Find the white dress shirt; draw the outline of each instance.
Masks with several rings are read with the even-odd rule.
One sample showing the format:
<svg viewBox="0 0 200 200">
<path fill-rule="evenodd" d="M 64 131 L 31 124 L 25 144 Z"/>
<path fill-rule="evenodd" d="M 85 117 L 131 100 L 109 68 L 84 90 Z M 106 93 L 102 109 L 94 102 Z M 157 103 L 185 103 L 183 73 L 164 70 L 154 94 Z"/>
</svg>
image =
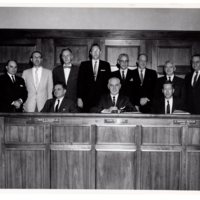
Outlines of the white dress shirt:
<svg viewBox="0 0 200 200">
<path fill-rule="evenodd" d="M 128 69 L 126 68 L 125 70 L 120 69 L 121 78 L 122 76 L 123 78 L 122 72 L 124 71 L 124 78 L 126 79 Z"/>
<path fill-rule="evenodd" d="M 55 103 L 54 104 L 54 111 L 58 102 L 59 99 L 59 101 L 58 110 L 63 100 L 64 96 L 63 97 L 56 99 Z"/>
<path fill-rule="evenodd" d="M 194 80 L 196 73 L 196 71 L 194 71 L 191 82 L 192 87 L 193 85 Z M 197 80 L 198 80 L 200 72 L 200 70 L 198 70 Z"/>
<path fill-rule="evenodd" d="M 69 65 L 69 67 L 65 68 L 64 66 L 64 71 L 65 81 L 66 86 L 68 81 L 68 80 L 71 69 L 72 65 L 73 64 Z"/>
<path fill-rule="evenodd" d="M 115 97 L 115 105 L 113 106 L 116 106 L 119 94 L 113 95 L 111 93 L 111 98 L 113 102 L 113 97 Z"/>
<path fill-rule="evenodd" d="M 170 76 L 167 75 L 167 79 L 169 82 L 169 76 L 170 78 L 171 83 L 172 82 L 174 78 L 174 74 Z"/>
<path fill-rule="evenodd" d="M 165 97 L 165 113 L 167 113 L 167 103 L 168 105 L 167 101 L 169 101 L 170 109 L 170 115 L 172 112 L 173 100 L 172 96 L 170 99 L 166 99 Z"/>
<path fill-rule="evenodd" d="M 35 71 L 36 73 L 36 67 L 33 67 L 32 70 L 34 82 L 36 87 L 38 87 L 39 83 L 41 79 L 42 73 L 42 67 L 40 67 L 42 66 L 38 67 L 37 71 L 38 70 L 37 72 L 38 76 L 38 85 L 36 85 L 36 76 Z"/>
<path fill-rule="evenodd" d="M 92 63 L 93 69 L 94 72 L 94 68 L 96 61 L 97 63 L 97 71 L 98 73 L 99 66 L 99 62 L 101 61 L 92 59 Z"/>
<path fill-rule="evenodd" d="M 142 70 L 143 78 L 144 80 L 146 68 L 142 69 L 138 67 L 139 77 L 141 73 Z"/>
<path fill-rule="evenodd" d="M 15 79 L 15 75 L 13 75 L 9 73 L 7 73 L 9 76 L 12 82 L 13 82 L 12 76 L 13 78 L 14 76 L 14 81 L 17 81 Z"/>
</svg>

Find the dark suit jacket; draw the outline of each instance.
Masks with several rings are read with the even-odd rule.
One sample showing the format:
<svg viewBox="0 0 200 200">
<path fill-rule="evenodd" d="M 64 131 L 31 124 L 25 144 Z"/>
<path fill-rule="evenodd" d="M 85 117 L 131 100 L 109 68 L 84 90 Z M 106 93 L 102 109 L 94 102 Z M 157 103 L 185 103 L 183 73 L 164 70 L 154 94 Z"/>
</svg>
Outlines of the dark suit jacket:
<svg viewBox="0 0 200 200">
<path fill-rule="evenodd" d="M 58 112 L 69 113 L 74 113 L 78 112 L 77 106 L 76 105 L 72 100 L 68 99 L 65 97 L 62 102 L 58 110 Z M 57 98 L 51 98 L 53 99 L 48 99 L 45 104 L 42 110 L 40 111 L 43 112 L 55 112 L 54 110 L 54 106 L 56 99 Z"/>
<path fill-rule="evenodd" d="M 21 98 L 24 104 L 27 98 L 27 91 L 25 85 L 24 79 L 18 76 L 15 76 L 15 82 L 14 84 L 7 73 L 5 74 L 0 76 L 0 89 L 1 93 L 0 102 L 0 111 L 3 112 L 22 112 L 23 104 L 21 105 L 20 109 L 16 109 L 13 105 L 11 105 L 12 102 Z"/>
<path fill-rule="evenodd" d="M 64 72 L 63 66 L 61 65 L 54 68 L 52 74 L 53 72 L 53 80 L 54 84 L 58 82 L 62 82 L 62 83 L 66 84 L 67 88 L 66 95 L 66 97 L 70 99 L 76 103 L 77 101 L 77 87 L 78 71 L 78 66 L 72 65 L 68 79 L 67 84 L 66 82 Z"/>
<path fill-rule="evenodd" d="M 108 90 L 107 86 L 111 71 L 109 63 L 104 61 L 100 60 L 99 65 L 96 81 L 94 79 L 93 72 L 92 61 L 86 61 L 82 62 L 79 69 L 78 82 L 78 98 L 82 98 L 84 106 L 83 112 L 88 112 L 89 111 L 91 107 L 95 106 L 99 100 L 102 94 L 108 91 Z"/>
<path fill-rule="evenodd" d="M 157 114 L 165 114 L 165 99 L 164 97 L 160 97 L 158 98 L 153 100 L 152 113 Z M 181 104 L 180 103 L 176 98 L 173 98 L 172 113 L 176 110 L 180 110 L 184 111 L 185 109 L 185 107 Z"/>
<path fill-rule="evenodd" d="M 187 74 L 185 78 L 186 90 L 186 101 L 187 111 L 191 113 L 192 114 L 200 114 L 200 78 L 199 76 L 196 84 L 193 88 L 191 85 L 191 81 L 193 74 L 193 72 L 192 72 L 188 74 Z"/>
<path fill-rule="evenodd" d="M 127 72 L 125 80 L 122 79 L 121 75 L 120 70 L 115 71 L 111 73 L 111 77 L 115 77 L 119 78 L 121 82 L 121 86 L 120 93 L 130 98 L 131 101 L 131 97 L 132 98 L 134 94 L 131 93 L 133 93 L 132 89 L 133 83 L 133 78 L 132 74 L 133 70 L 128 69 Z"/>
<path fill-rule="evenodd" d="M 110 94 L 104 94 L 101 98 L 98 104 L 89 111 L 99 113 L 104 109 L 107 109 L 111 107 L 112 106 L 113 106 L 112 100 Z M 119 109 L 124 107 L 123 111 L 126 112 L 132 112 L 136 111 L 136 109 L 131 103 L 128 97 L 123 95 L 119 94 L 116 104 L 116 107 Z"/>
<path fill-rule="evenodd" d="M 146 113 L 152 112 L 151 111 L 151 106 L 153 98 L 153 96 L 157 79 L 157 74 L 155 70 L 150 69 L 146 68 L 145 76 L 144 77 L 143 83 L 141 86 L 141 82 L 140 77 L 138 71 L 138 69 L 133 70 L 133 87 L 132 92 L 134 96 L 132 99 L 134 99 L 134 104 L 139 106 L 141 112 Z M 140 106 L 140 98 L 143 98 L 141 97 L 146 97 L 150 99 L 150 102 L 143 106 Z"/>
<path fill-rule="evenodd" d="M 173 97 L 177 99 L 177 101 L 184 106 L 185 103 L 186 93 L 184 79 L 180 78 L 176 76 L 174 76 L 174 78 L 172 82 L 174 86 L 175 91 L 173 95 Z M 163 97 L 162 88 L 163 90 L 163 83 L 168 79 L 166 78 L 168 77 L 164 76 L 159 78 L 158 77 L 155 89 L 154 98 L 159 98 Z"/>
</svg>

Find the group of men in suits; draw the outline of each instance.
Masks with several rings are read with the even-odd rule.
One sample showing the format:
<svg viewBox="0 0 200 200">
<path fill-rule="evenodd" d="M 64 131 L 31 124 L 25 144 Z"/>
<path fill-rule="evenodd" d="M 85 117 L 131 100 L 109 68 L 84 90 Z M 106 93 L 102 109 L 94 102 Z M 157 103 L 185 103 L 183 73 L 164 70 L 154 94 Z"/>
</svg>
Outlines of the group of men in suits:
<svg viewBox="0 0 200 200">
<path fill-rule="evenodd" d="M 0 112 L 22 112 L 23 109 L 26 112 L 99 112 L 103 113 L 122 112 L 133 112 L 138 111 L 144 113 L 167 113 L 171 114 L 174 110 L 185 110 L 193 114 L 200 114 L 200 107 L 199 103 L 200 97 L 199 93 L 200 87 L 199 75 L 200 67 L 200 55 L 194 55 L 191 60 L 193 71 L 187 75 L 184 80 L 175 75 L 176 66 L 170 61 L 166 61 L 164 68 L 165 75 L 161 78 L 157 78 L 157 74 L 155 70 L 149 69 L 147 67 L 148 58 L 146 54 L 139 54 L 137 61 L 137 68 L 133 70 L 129 69 L 129 56 L 124 53 L 120 54 L 117 61 L 118 71 L 111 72 L 111 68 L 109 63 L 100 59 L 101 51 L 99 44 L 93 44 L 90 50 L 90 60 L 81 62 L 80 67 L 73 65 L 73 52 L 68 48 L 62 50 L 60 56 L 61 65 L 54 68 L 52 72 L 42 66 L 42 53 L 38 51 L 34 51 L 30 58 L 32 64 L 32 68 L 23 71 L 22 78 L 16 75 L 17 71 L 17 62 L 10 59 L 6 65 L 6 73 L 0 76 L 0 85 L 1 89 L 0 108 Z M 111 98 L 115 97 L 115 101 Z"/>
</svg>

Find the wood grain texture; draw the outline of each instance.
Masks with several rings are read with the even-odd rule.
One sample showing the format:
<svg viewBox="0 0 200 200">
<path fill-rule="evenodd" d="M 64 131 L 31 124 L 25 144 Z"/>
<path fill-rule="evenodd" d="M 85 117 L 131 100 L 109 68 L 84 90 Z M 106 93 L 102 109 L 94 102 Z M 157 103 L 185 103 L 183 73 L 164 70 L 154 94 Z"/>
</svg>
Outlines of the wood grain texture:
<svg viewBox="0 0 200 200">
<path fill-rule="evenodd" d="M 89 144 L 91 141 L 90 142 L 91 138 L 90 126 L 67 126 L 64 125 L 60 126 L 52 126 L 51 141 L 53 143 L 63 143 L 74 144 L 78 143 L 85 144 Z"/>
<path fill-rule="evenodd" d="M 45 143 L 44 127 L 42 126 L 33 125 L 31 126 L 10 125 L 6 125 L 5 128 L 5 144 L 10 144 L 8 143 L 17 144 L 40 144 Z"/>
<path fill-rule="evenodd" d="M 97 158 L 96 169 L 96 188 L 99 189 L 132 189 L 136 188 L 136 153 L 134 152 L 124 152 L 116 151 L 118 152 L 106 151 L 99 151 L 98 150 L 96 160 Z"/>
<path fill-rule="evenodd" d="M 51 188 L 55 188 L 78 189 L 88 189 L 92 187 L 90 183 L 90 174 L 91 156 L 89 151 L 51 151 Z"/>
<path fill-rule="evenodd" d="M 181 145 L 181 127 L 143 127 L 142 130 L 142 143 L 143 145 L 147 144 L 166 145 L 166 144 L 171 145 Z"/>
<path fill-rule="evenodd" d="M 135 143 L 135 127 L 119 126 L 98 126 L 97 129 L 97 137 L 96 142 L 97 144 L 101 144 L 110 143 L 108 144 L 117 143 L 121 143 L 119 144 L 126 143 Z"/>
<path fill-rule="evenodd" d="M 187 183 L 187 190 L 200 190 L 200 169 L 200 151 L 193 152 L 189 151 L 191 152 L 187 152 Z"/>
<path fill-rule="evenodd" d="M 45 188 L 45 166 L 44 162 L 45 152 L 43 151 L 37 151 L 20 150 L 20 151 L 15 149 L 14 151 L 10 150 L 6 151 L 6 187 L 9 188 Z"/>
<path fill-rule="evenodd" d="M 180 177 L 181 173 L 180 169 L 181 169 L 180 163 L 181 161 L 180 152 L 142 152 L 141 165 L 141 188 L 144 189 L 151 189 L 174 190 L 178 190 L 180 186 Z"/>
</svg>

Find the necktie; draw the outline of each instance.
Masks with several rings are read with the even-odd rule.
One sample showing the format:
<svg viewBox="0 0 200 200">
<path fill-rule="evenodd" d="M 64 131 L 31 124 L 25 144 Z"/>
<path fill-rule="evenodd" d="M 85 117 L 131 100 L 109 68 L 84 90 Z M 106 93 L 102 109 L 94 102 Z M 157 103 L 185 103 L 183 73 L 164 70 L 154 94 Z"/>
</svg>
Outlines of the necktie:
<svg viewBox="0 0 200 200">
<path fill-rule="evenodd" d="M 94 80 L 96 80 L 97 74 L 98 68 L 97 70 L 98 65 L 97 67 L 97 61 L 95 61 L 93 73 L 94 73 Z"/>
<path fill-rule="evenodd" d="M 198 77 L 198 72 L 196 70 L 195 75 L 193 81 L 193 87 L 196 85 Z"/>
<path fill-rule="evenodd" d="M 169 100 L 167 100 L 167 106 L 166 113 L 169 114 L 170 114 L 170 107 Z"/>
<path fill-rule="evenodd" d="M 125 73 L 123 69 L 122 74 L 122 80 L 125 80 Z"/>
<path fill-rule="evenodd" d="M 143 75 L 143 70 L 140 70 L 140 74 L 141 86 L 143 83 L 144 78 Z"/>
<path fill-rule="evenodd" d="M 15 83 L 15 79 L 14 75 L 10 76 L 12 77 L 12 82 Z"/>
<path fill-rule="evenodd" d="M 116 102 L 115 101 L 115 96 L 114 95 L 112 101 L 114 107 Z"/>
<path fill-rule="evenodd" d="M 171 81 L 171 77 L 169 75 L 168 80 L 170 83 Z"/>
<path fill-rule="evenodd" d="M 35 83 L 37 89 L 37 87 L 39 82 L 38 71 L 38 67 L 36 67 L 35 72 Z"/>
<path fill-rule="evenodd" d="M 55 112 L 58 112 L 59 106 L 59 102 L 60 100 L 58 98 L 57 103 L 55 107 Z"/>
</svg>

